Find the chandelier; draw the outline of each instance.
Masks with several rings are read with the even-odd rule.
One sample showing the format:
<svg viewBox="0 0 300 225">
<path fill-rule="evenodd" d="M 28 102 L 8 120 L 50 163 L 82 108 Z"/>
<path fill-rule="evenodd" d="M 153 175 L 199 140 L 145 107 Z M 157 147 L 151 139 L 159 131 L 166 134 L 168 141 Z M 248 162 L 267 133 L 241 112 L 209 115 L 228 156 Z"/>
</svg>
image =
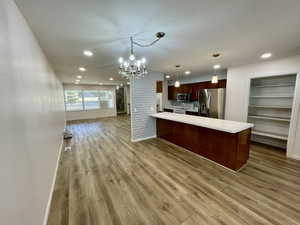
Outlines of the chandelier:
<svg viewBox="0 0 300 225">
<path fill-rule="evenodd" d="M 142 44 L 138 43 L 133 40 L 133 37 L 130 37 L 130 41 L 131 47 L 130 55 L 128 60 L 124 60 L 121 56 L 119 59 L 119 74 L 123 77 L 127 79 L 128 79 L 135 78 L 133 79 L 144 77 L 148 72 L 146 66 L 146 59 L 144 58 L 138 59 L 137 60 L 135 54 L 134 56 L 133 46 L 136 45 L 140 47 L 149 47 L 153 45 L 159 40 L 166 35 L 162 32 L 158 32 L 157 34 L 156 32 L 156 39 L 152 42 L 149 44 Z"/>
</svg>

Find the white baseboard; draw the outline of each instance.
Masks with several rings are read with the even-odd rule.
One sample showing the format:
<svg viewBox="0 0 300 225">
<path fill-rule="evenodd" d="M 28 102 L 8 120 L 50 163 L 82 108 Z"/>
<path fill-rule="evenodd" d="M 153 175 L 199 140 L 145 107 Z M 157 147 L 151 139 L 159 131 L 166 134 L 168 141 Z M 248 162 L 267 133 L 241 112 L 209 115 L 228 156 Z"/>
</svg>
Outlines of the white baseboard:
<svg viewBox="0 0 300 225">
<path fill-rule="evenodd" d="M 143 138 L 133 139 L 130 140 L 133 142 L 138 142 L 150 139 L 158 137 L 155 135 L 153 136 Z"/>
<path fill-rule="evenodd" d="M 57 160 L 55 169 L 52 183 L 48 200 L 47 206 L 45 212 L 44 220 L 43 221 L 43 225 L 47 225 L 49 215 L 51 204 L 53 194 L 55 186 L 55 185 L 59 163 L 61 156 L 63 146 L 64 142 L 63 136 L 62 139 L 60 146 Z"/>
<path fill-rule="evenodd" d="M 299 160 L 300 160 L 300 156 L 298 155 L 289 155 L 288 153 L 287 157 L 292 159 Z"/>
</svg>

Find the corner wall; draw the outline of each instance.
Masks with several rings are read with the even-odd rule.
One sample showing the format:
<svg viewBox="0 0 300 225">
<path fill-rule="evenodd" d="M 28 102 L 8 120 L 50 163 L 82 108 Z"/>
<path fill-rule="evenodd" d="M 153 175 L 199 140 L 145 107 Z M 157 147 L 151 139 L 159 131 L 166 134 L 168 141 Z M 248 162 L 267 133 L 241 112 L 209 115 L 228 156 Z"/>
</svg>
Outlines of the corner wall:
<svg viewBox="0 0 300 225">
<path fill-rule="evenodd" d="M 248 103 L 250 88 L 250 79 L 253 78 L 289 74 L 296 74 L 300 72 L 300 56 L 293 56 L 285 59 L 263 62 L 261 63 L 231 68 L 228 69 L 227 78 L 226 101 L 225 119 L 230 120 L 245 122 L 247 121 L 248 107 Z M 300 140 L 295 138 L 300 136 L 300 79 L 298 74 L 292 115 L 289 135 L 287 155 L 292 158 L 300 159 Z"/>
<path fill-rule="evenodd" d="M 156 137 L 156 120 L 149 115 L 156 113 L 156 80 L 163 80 L 163 73 L 155 72 L 149 72 L 144 78 L 133 80 L 130 83 L 131 108 L 131 137 L 132 141 L 138 141 L 154 137 Z"/>
<path fill-rule="evenodd" d="M 0 163 L 1 167 L 0 174 L 1 181 L 0 204 L 0 224 L 21 225 L 42 225 L 47 211 L 47 206 L 53 183 L 60 148 L 62 141 L 62 133 L 65 125 L 63 95 L 62 86 L 52 70 L 25 20 L 12 0 L 0 0 L 0 97 L 1 101 L 0 114 Z"/>
</svg>

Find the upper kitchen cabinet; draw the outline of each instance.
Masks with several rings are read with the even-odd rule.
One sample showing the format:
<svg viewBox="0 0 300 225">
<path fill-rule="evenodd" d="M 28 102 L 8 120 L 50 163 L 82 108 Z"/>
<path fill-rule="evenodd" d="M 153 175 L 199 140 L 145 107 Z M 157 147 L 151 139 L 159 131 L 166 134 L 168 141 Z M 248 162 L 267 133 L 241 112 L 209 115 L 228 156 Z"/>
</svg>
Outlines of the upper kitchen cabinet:
<svg viewBox="0 0 300 225">
<path fill-rule="evenodd" d="M 171 100 L 176 100 L 176 97 L 178 93 L 190 93 L 191 95 L 191 101 L 196 101 L 198 98 L 198 93 L 200 89 L 205 89 L 222 88 L 226 88 L 226 79 L 222 80 L 219 80 L 219 82 L 215 84 L 211 83 L 211 81 L 200 82 L 196 83 L 186 84 L 179 85 L 181 86 L 177 88 L 173 86 L 169 86 L 168 89 L 168 99 Z"/>
<path fill-rule="evenodd" d="M 171 100 L 176 100 L 177 90 L 178 89 L 174 86 L 168 86 L 168 99 Z"/>
<path fill-rule="evenodd" d="M 156 84 L 156 93 L 162 93 L 163 91 L 163 81 L 157 81 Z"/>
</svg>

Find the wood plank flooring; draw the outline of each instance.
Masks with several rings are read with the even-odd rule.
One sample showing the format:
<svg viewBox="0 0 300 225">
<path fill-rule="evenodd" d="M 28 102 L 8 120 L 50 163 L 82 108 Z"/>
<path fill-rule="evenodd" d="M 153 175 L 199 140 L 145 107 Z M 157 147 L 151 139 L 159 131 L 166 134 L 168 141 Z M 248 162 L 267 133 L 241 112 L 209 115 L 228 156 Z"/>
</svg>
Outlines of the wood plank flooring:
<svg viewBox="0 0 300 225">
<path fill-rule="evenodd" d="M 72 151 L 63 151 L 60 162 L 49 218 L 48 225 L 225 225 L 237 225 L 276 224 L 293 225 L 300 224 L 300 161 L 286 159 L 282 152 L 257 145 L 252 145 L 248 165 L 238 173 L 234 173 L 183 149 L 159 139 L 153 139 L 137 143 L 130 143 L 130 122 L 127 116 L 120 117 L 81 121 L 69 123 L 68 128 L 74 133 L 74 139 L 64 144 L 72 146 Z"/>
</svg>

